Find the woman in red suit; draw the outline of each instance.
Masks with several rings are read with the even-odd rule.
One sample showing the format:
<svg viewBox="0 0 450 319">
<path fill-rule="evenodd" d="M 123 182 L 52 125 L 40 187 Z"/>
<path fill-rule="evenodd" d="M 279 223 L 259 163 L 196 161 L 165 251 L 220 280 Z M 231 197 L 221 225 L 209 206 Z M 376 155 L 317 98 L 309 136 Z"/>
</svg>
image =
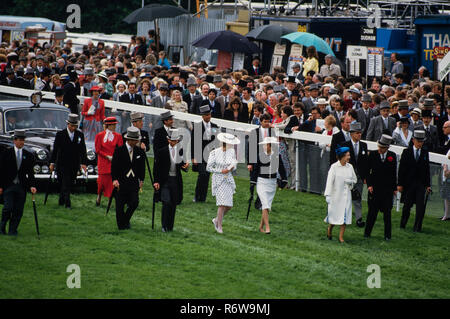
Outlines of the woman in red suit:
<svg viewBox="0 0 450 319">
<path fill-rule="evenodd" d="M 97 134 L 103 131 L 102 123 L 105 118 L 105 110 L 104 101 L 98 98 L 101 90 L 98 86 L 93 86 L 90 90 L 93 98 L 85 98 L 81 114 L 83 115 L 82 130 L 87 141 L 94 141 Z"/>
<path fill-rule="evenodd" d="M 98 177 L 97 181 L 98 187 L 98 196 L 95 204 L 99 207 L 102 193 L 104 196 L 109 198 L 112 194 L 113 188 L 111 173 L 111 166 L 112 156 L 116 147 L 119 147 L 123 145 L 123 140 L 121 134 L 115 132 L 117 121 L 116 117 L 107 117 L 104 121 L 105 130 L 97 134 L 95 138 L 95 147 L 98 158 L 97 162 L 98 170 Z"/>
</svg>

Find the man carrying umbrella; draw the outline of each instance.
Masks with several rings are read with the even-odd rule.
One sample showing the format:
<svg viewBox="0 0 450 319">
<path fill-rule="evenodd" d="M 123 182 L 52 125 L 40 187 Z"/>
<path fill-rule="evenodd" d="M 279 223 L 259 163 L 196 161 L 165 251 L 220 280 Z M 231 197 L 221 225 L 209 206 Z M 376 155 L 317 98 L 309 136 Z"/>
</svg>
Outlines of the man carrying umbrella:
<svg viewBox="0 0 450 319">
<path fill-rule="evenodd" d="M 17 230 L 22 217 L 26 196 L 26 190 L 29 188 L 32 194 L 36 193 L 34 173 L 33 171 L 34 161 L 34 155 L 23 148 L 25 140 L 25 130 L 15 130 L 13 139 L 14 143 L 14 147 L 7 149 L 2 155 L 0 162 L 0 166 L 2 169 L 2 173 L 0 176 L 0 195 L 3 194 L 4 200 L 4 205 L 0 225 L 0 234 L 6 234 L 6 225 L 9 220 L 9 230 L 8 234 L 14 236 L 18 235 Z"/>
</svg>

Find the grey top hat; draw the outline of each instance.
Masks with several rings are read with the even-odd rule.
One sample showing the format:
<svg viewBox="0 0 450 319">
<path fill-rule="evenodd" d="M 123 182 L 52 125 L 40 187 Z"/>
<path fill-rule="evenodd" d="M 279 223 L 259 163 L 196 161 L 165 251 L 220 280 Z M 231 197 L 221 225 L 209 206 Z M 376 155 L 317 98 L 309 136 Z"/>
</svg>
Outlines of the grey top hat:
<svg viewBox="0 0 450 319">
<path fill-rule="evenodd" d="M 183 137 L 180 133 L 179 129 L 169 129 L 167 139 L 174 141 L 180 141 L 184 138 Z"/>
<path fill-rule="evenodd" d="M 381 102 L 380 105 L 380 110 L 383 109 L 390 109 L 390 103 L 387 101 L 385 100 Z"/>
<path fill-rule="evenodd" d="M 142 120 L 144 117 L 143 113 L 137 112 L 132 112 L 130 115 L 131 122 L 136 122 L 134 121 Z"/>
<path fill-rule="evenodd" d="M 33 68 L 29 67 L 28 66 L 25 70 L 25 74 L 34 74 L 34 72 Z"/>
<path fill-rule="evenodd" d="M 398 101 L 398 108 L 400 109 L 405 108 L 409 108 L 408 101 L 409 100 L 402 100 Z"/>
<path fill-rule="evenodd" d="M 132 126 L 127 128 L 127 131 L 124 137 L 126 139 L 136 140 L 140 140 L 141 138 L 140 130 L 136 127 Z"/>
<path fill-rule="evenodd" d="M 213 79 L 213 82 L 222 82 L 222 78 L 221 75 L 215 75 Z"/>
<path fill-rule="evenodd" d="M 364 94 L 362 97 L 361 101 L 364 102 L 372 102 L 372 99 L 370 95 L 368 94 Z"/>
<path fill-rule="evenodd" d="M 11 68 L 5 68 L 5 73 L 8 74 L 14 74 L 14 70 Z"/>
<path fill-rule="evenodd" d="M 210 114 L 211 113 L 211 109 L 210 109 L 209 105 L 204 105 L 199 107 L 199 114 L 202 115 Z"/>
<path fill-rule="evenodd" d="M 162 121 L 168 120 L 169 119 L 173 117 L 173 116 L 170 111 L 167 111 L 163 113 L 162 112 L 160 116 Z"/>
<path fill-rule="evenodd" d="M 421 130 L 414 130 L 413 137 L 415 139 L 419 141 L 423 141 L 425 139 L 426 135 L 425 136 L 425 131 Z"/>
<path fill-rule="evenodd" d="M 196 86 L 197 85 L 196 81 L 193 77 L 189 77 L 187 80 L 187 86 L 192 86 L 192 85 Z"/>
<path fill-rule="evenodd" d="M 282 92 L 284 88 L 284 86 L 280 85 L 275 85 L 277 86 L 273 86 L 273 90 L 275 93 L 280 92 Z"/>
<path fill-rule="evenodd" d="M 94 70 L 91 68 L 85 68 L 84 71 L 84 75 L 94 75 Z"/>
<path fill-rule="evenodd" d="M 311 84 L 309 87 L 309 91 L 315 90 L 315 89 L 319 90 L 319 88 L 317 84 Z"/>
<path fill-rule="evenodd" d="M 361 95 L 361 93 L 359 89 L 355 88 L 352 88 L 348 90 L 349 92 L 354 93 Z"/>
<path fill-rule="evenodd" d="M 389 147 L 391 145 L 392 141 L 392 137 L 390 135 L 384 134 L 383 134 L 378 141 L 378 143 L 377 143 L 379 147 Z"/>
<path fill-rule="evenodd" d="M 329 89 L 329 93 L 332 94 L 337 94 L 340 92 L 335 88 L 333 87 Z"/>
<path fill-rule="evenodd" d="M 79 123 L 79 116 L 77 114 L 71 113 L 68 115 L 68 119 L 65 121 L 69 124 L 78 125 Z"/>
<path fill-rule="evenodd" d="M 434 99 L 430 99 L 426 98 L 425 100 L 424 98 L 423 106 L 426 107 L 432 107 L 430 108 L 434 107 Z"/>
<path fill-rule="evenodd" d="M 169 90 L 169 88 L 167 84 L 166 83 L 162 83 L 159 87 L 159 90 Z"/>
<path fill-rule="evenodd" d="M 360 122 L 355 122 L 350 124 L 350 129 L 349 131 L 350 133 L 355 132 L 360 132 L 362 131 L 361 124 Z"/>
<path fill-rule="evenodd" d="M 17 129 L 15 130 L 14 131 L 14 138 L 21 138 L 25 139 L 26 135 L 26 131 L 25 130 L 21 130 Z"/>
</svg>

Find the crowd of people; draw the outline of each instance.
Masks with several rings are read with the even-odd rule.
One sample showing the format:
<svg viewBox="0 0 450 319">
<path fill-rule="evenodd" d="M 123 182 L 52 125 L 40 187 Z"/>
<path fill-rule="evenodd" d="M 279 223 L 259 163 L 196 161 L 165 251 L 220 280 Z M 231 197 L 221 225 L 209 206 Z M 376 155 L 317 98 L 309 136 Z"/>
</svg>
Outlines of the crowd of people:
<svg viewBox="0 0 450 319">
<path fill-rule="evenodd" d="M 370 79 L 370 84 L 360 77 L 345 77 L 332 56 L 326 55 L 322 66 L 315 46 L 308 47 L 302 65 L 295 63 L 290 71 L 276 66 L 271 73 L 258 57 L 252 57 L 250 66 L 241 70 L 219 70 L 203 61 L 184 65 L 171 65 L 165 52 L 156 50 L 155 33 L 150 29 L 148 37 L 134 37 L 128 46 L 106 46 L 101 42 L 88 44 L 79 52 L 75 51 L 70 40 L 63 45 L 36 44 L 32 47 L 17 41 L 0 45 L 0 85 L 55 92 L 55 103 L 66 106 L 72 114 L 79 116 L 79 126 L 86 140 L 95 140 L 97 145 L 108 141 L 125 151 L 128 140 L 139 140 L 138 148 L 147 152 L 152 144 L 155 157 L 155 189 L 160 191 L 164 214 L 163 231 L 172 230 L 176 204 L 182 201 L 182 187 L 180 169 L 187 170 L 188 163 L 173 164 L 176 157 L 172 153 L 180 139 L 178 129 L 184 129 L 195 135 L 195 125 L 191 122 L 173 118 L 170 111 L 185 112 L 202 116 L 202 151 L 217 132 L 210 117 L 257 125 L 255 145 L 264 147 L 264 156 L 278 163 L 275 171 L 261 173 L 267 165 L 257 156 L 254 161 L 247 160 L 252 184 L 257 186 L 258 206 L 262 211 L 261 232 L 270 233 L 268 217 L 276 186 L 294 188 L 298 182 L 302 191 L 308 191 L 308 178 L 314 192 L 326 194 L 329 205 L 327 221 L 333 225 L 351 224 L 352 202 L 358 227 L 366 226 L 365 235 L 369 236 L 378 210 L 385 212 L 386 239 L 390 239 L 390 220 L 387 216 L 392 206 L 392 197 L 398 191 L 402 192 L 403 211 L 402 228 L 406 225 L 411 205 L 417 205 L 415 230 L 420 231 L 424 193 L 431 192 L 428 152 L 447 154 L 449 149 L 450 119 L 450 88 L 430 79 L 428 70 L 422 67 L 415 74 L 406 74 L 397 53 L 391 54 L 392 68 L 381 78 Z M 216 230 L 222 233 L 222 219 L 233 204 L 228 195 L 234 191 L 231 172 L 234 168 L 236 141 L 225 142 L 229 137 L 221 135 L 222 146 L 210 154 L 211 164 L 191 154 L 193 170 L 199 173 L 194 201 L 205 202 L 210 173 L 214 173 L 212 191 L 217 200 L 218 212 L 213 222 Z M 404 146 L 412 153 L 401 156 L 398 180 L 390 193 L 380 193 L 383 184 L 373 172 L 389 168 L 376 168 L 377 163 L 362 140 L 378 142 L 380 159 L 384 165 L 384 156 L 390 144 Z M 105 109 L 104 100 L 110 100 L 165 109 L 161 116 L 138 115 L 119 109 Z M 274 128 L 288 134 L 301 131 L 331 136 L 331 143 L 325 144 L 275 137 Z M 441 194 L 445 204 L 444 220 L 450 220 L 450 169 L 444 165 L 441 180 Z M 368 186 L 370 207 L 367 222 L 363 222 L 361 196 L 364 185 Z M 103 155 L 114 168 L 113 148 Z M 99 192 L 111 193 L 111 188 L 102 180 Z M 296 146 L 300 157 L 298 161 L 300 181 L 296 181 Z M 397 157 L 388 152 L 387 163 L 396 165 Z M 129 195 L 130 207 L 137 207 L 137 197 Z M 121 229 L 129 227 L 129 220 L 117 220 Z M 127 178 L 110 168 L 105 173 Z M 351 196 L 335 193 L 337 189 L 351 192 Z M 140 175 L 128 166 L 125 174 Z M 70 206 L 66 192 L 60 200 Z M 123 146 L 113 132 L 124 136 Z M 379 204 L 387 196 L 391 206 Z M 138 189 L 142 181 L 140 177 L 132 188 Z M 112 177 L 116 189 L 122 183 Z M 82 106 L 77 96 L 85 96 Z M 331 226 L 326 235 L 331 238 Z M 340 201 L 343 195 L 349 200 Z M 138 133 L 129 128 L 137 128 Z"/>
</svg>

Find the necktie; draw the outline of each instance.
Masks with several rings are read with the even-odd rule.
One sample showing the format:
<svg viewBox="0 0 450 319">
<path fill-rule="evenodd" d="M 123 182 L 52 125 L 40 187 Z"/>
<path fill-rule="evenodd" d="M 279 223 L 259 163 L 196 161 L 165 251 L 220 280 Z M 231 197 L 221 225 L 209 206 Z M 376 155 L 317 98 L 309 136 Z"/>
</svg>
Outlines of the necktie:
<svg viewBox="0 0 450 319">
<path fill-rule="evenodd" d="M 416 161 L 420 161 L 419 160 L 420 153 L 419 155 L 419 149 L 416 149 L 416 159 L 415 157 Z"/>
<path fill-rule="evenodd" d="M 381 155 L 382 159 L 382 162 L 385 162 L 385 154 L 383 154 Z"/>
<path fill-rule="evenodd" d="M 22 162 L 21 153 L 20 149 L 18 149 L 16 154 L 16 158 L 17 168 L 19 170 L 21 166 L 21 160 Z"/>
<path fill-rule="evenodd" d="M 133 149 L 130 149 L 129 153 L 130 159 L 130 161 L 132 161 L 133 155 Z"/>
<path fill-rule="evenodd" d="M 354 145 L 354 149 L 356 161 L 358 158 L 358 152 L 359 154 L 358 150 L 359 151 L 358 147 L 358 143 L 355 143 Z"/>
<path fill-rule="evenodd" d="M 73 143 L 73 140 L 74 134 L 72 133 L 68 136 L 70 136 L 70 139 Z"/>
</svg>

